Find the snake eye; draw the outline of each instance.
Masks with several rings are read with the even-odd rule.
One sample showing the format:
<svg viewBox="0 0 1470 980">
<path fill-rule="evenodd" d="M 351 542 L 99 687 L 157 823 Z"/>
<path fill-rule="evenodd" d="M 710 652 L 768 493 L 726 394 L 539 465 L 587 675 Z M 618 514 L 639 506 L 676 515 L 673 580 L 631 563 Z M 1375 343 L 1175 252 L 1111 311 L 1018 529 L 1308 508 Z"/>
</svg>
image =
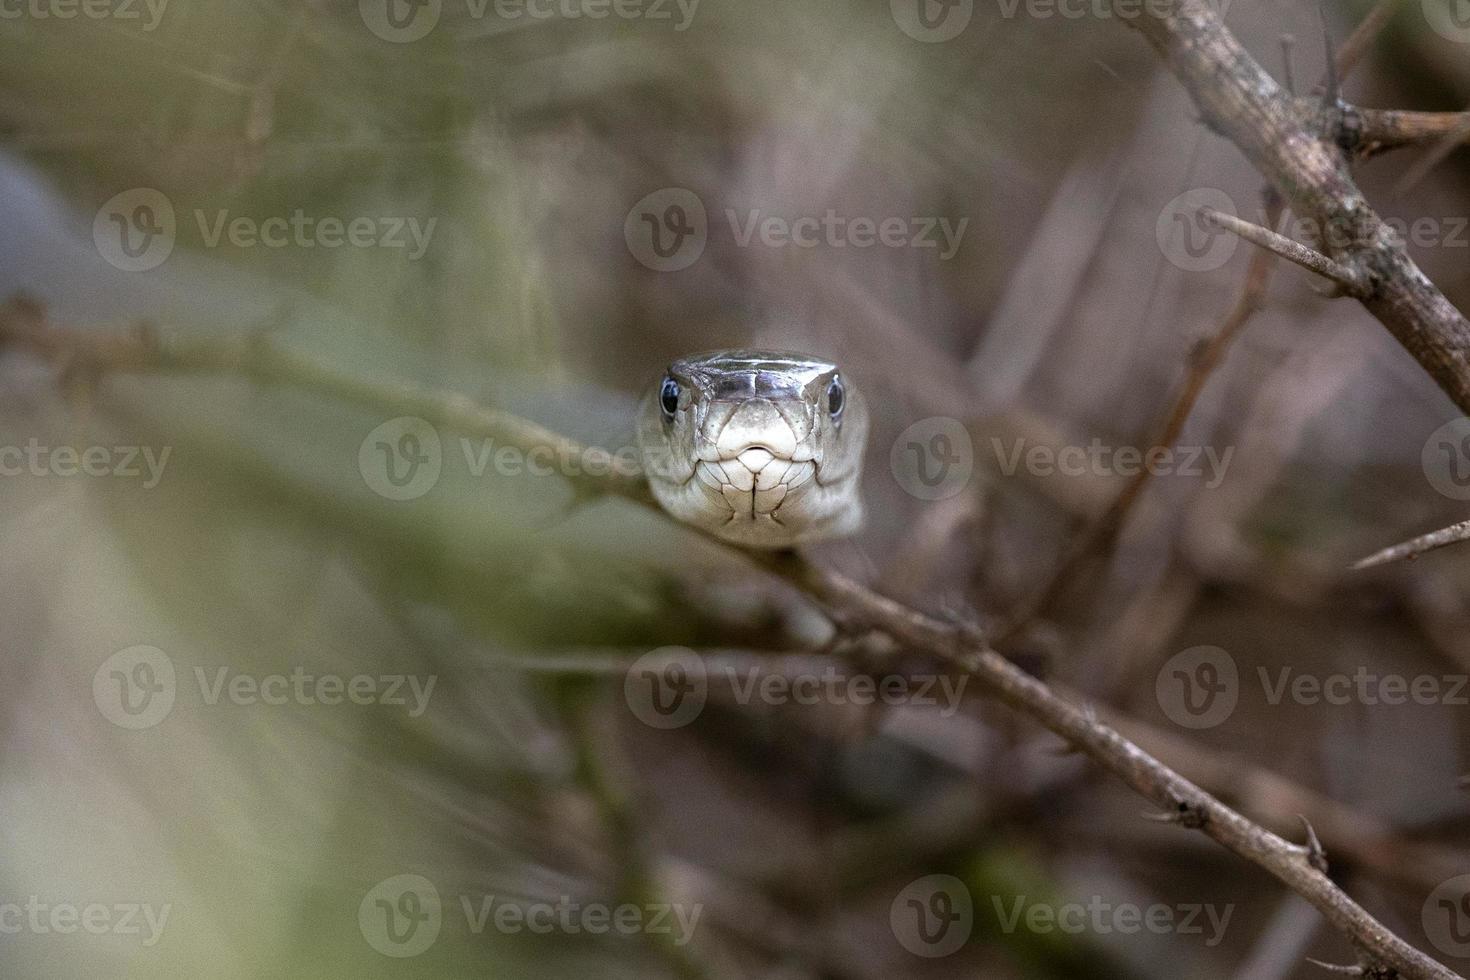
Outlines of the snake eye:
<svg viewBox="0 0 1470 980">
<path fill-rule="evenodd" d="M 829 414 L 834 421 L 840 421 L 845 404 L 845 389 L 840 377 L 834 377 L 829 386 L 827 393 Z"/>
<path fill-rule="evenodd" d="M 677 381 L 670 377 L 666 377 L 662 382 L 659 397 L 661 411 L 665 421 L 672 421 L 678 409 L 679 399 L 681 389 Z"/>
</svg>

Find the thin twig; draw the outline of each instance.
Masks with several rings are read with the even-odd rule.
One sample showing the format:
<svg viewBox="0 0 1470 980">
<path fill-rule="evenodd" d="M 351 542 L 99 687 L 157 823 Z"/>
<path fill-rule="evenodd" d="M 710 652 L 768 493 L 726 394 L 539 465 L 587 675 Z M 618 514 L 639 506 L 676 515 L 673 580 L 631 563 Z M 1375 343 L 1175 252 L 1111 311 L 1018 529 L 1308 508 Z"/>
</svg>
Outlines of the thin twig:
<svg viewBox="0 0 1470 980">
<path fill-rule="evenodd" d="M 1335 60 L 1336 75 L 1343 80 L 1354 71 L 1367 51 L 1379 37 L 1392 19 L 1402 0 L 1380 0 L 1338 49 Z"/>
<path fill-rule="evenodd" d="M 1454 544 L 1470 540 L 1470 521 L 1465 521 L 1384 549 L 1356 562 L 1351 566 L 1352 570 L 1361 570 L 1404 560 L 1413 560 L 1428 552 Z"/>
<path fill-rule="evenodd" d="M 481 404 L 464 395 L 423 389 L 407 383 L 364 379 L 274 344 L 267 329 L 248 334 L 197 336 L 162 330 L 148 321 L 125 330 L 71 329 L 49 323 L 37 303 L 20 296 L 0 307 L 0 347 L 15 345 L 30 348 L 53 360 L 64 360 L 68 371 L 81 377 L 91 372 L 143 370 L 152 373 L 235 375 L 273 384 L 298 385 L 396 416 L 409 414 L 468 435 L 489 437 L 524 451 L 553 452 L 558 459 L 585 459 L 601 452 L 523 418 Z M 653 500 L 638 468 L 618 465 L 609 455 L 606 476 L 592 477 L 581 468 L 563 468 L 578 493 L 606 493 L 610 486 L 618 495 Z"/>
</svg>

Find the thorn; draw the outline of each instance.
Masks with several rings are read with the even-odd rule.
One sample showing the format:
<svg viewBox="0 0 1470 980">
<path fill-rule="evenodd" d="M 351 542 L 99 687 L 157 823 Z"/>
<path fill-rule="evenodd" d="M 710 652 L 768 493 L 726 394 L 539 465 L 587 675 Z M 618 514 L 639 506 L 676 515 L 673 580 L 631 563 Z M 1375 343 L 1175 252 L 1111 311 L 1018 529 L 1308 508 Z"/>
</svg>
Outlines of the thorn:
<svg viewBox="0 0 1470 980">
<path fill-rule="evenodd" d="M 1318 12 L 1321 25 L 1326 56 L 1326 78 L 1323 95 L 1323 108 L 1328 109 L 1340 108 L 1342 104 L 1340 80 L 1337 71 L 1335 47 L 1332 40 L 1324 4 L 1319 0 L 1318 5 Z"/>
<path fill-rule="evenodd" d="M 1297 814 L 1306 832 L 1307 842 L 1304 849 L 1307 863 L 1324 875 L 1328 873 L 1329 867 L 1324 848 L 1312 825 L 1304 815 Z"/>
<path fill-rule="evenodd" d="M 1363 976 L 1367 973 L 1361 965 L 1345 965 L 1333 964 L 1307 957 L 1307 961 L 1328 971 L 1343 974 L 1357 976 Z"/>
<path fill-rule="evenodd" d="M 1285 86 L 1289 94 L 1295 97 L 1296 93 L 1293 65 L 1293 56 L 1296 39 L 1292 34 L 1282 34 L 1280 40 L 1283 57 L 1283 75 Z"/>
</svg>

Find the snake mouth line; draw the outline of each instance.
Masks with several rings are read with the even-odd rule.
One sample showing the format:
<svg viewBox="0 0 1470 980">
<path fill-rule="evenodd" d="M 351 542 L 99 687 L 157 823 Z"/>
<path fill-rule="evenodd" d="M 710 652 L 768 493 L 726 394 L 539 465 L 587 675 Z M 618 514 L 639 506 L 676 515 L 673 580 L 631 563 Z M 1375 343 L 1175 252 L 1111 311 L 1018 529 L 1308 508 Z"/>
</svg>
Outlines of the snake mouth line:
<svg viewBox="0 0 1470 980">
<path fill-rule="evenodd" d="M 798 461 L 775 455 L 765 448 L 754 447 L 743 451 L 737 457 L 716 462 L 702 460 L 697 463 L 690 479 L 697 479 L 712 496 L 717 496 L 730 511 L 733 519 L 753 520 L 774 515 L 794 491 L 817 478 L 816 462 L 809 460 Z"/>
</svg>

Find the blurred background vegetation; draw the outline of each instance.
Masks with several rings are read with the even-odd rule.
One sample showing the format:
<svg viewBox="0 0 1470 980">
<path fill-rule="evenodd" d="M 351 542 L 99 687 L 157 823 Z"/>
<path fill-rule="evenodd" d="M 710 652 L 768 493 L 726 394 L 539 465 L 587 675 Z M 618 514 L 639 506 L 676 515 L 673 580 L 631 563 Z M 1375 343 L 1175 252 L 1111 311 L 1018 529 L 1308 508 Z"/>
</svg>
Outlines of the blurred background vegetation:
<svg viewBox="0 0 1470 980">
<path fill-rule="evenodd" d="M 23 930 L 0 938 L 0 973 L 7 977 L 1299 977 L 1352 954 L 1269 878 L 1201 838 L 1139 820 L 1139 800 L 1007 713 L 969 698 L 962 713 L 713 703 L 692 726 L 659 732 L 629 712 L 618 664 L 660 647 L 769 652 L 820 649 L 831 627 L 808 606 L 657 515 L 620 502 L 578 503 L 560 478 L 477 472 L 445 431 L 442 476 L 416 500 L 387 500 L 358 465 L 365 438 L 389 419 L 317 394 L 226 377 L 66 379 L 22 350 L 0 355 L 0 443 L 168 449 L 161 480 L 5 475 L 0 543 L 0 902 L 170 906 L 160 940 Z M 813 554 L 924 608 L 986 624 L 1006 619 L 1032 597 L 1120 480 L 1003 472 L 992 443 L 1137 445 L 1148 439 L 1188 356 L 1230 309 L 1247 253 L 1208 273 L 1177 268 L 1155 242 L 1159 217 L 1180 192 L 1216 187 L 1253 215 L 1261 182 L 1231 146 L 1205 131 L 1143 41 L 1111 17 L 1042 17 L 984 2 L 955 39 L 927 44 L 899 29 L 902 2 L 643 4 L 644 16 L 514 18 L 458 0 L 400 9 L 436 19 L 421 39 L 382 37 L 382 1 L 173 0 L 91 7 L 0 1 L 0 299 L 24 291 L 66 324 L 115 328 L 145 318 L 197 336 L 255 333 L 349 372 L 462 393 L 611 448 L 629 446 L 631 407 L 674 355 L 761 344 L 833 356 L 864 388 L 874 415 L 864 533 Z M 1207 391 L 1181 442 L 1235 450 L 1225 482 L 1156 478 L 1115 550 L 1006 652 L 1133 719 L 1143 745 L 1217 763 L 1211 787 L 1293 834 L 1294 811 L 1242 789 L 1260 768 L 1348 805 L 1386 831 L 1367 850 L 1448 856 L 1392 872 L 1331 852 L 1338 879 L 1409 941 L 1458 961 L 1426 935 L 1420 909 L 1446 871 L 1468 872 L 1464 707 L 1271 704 L 1250 680 L 1229 720 L 1201 732 L 1175 725 L 1154 692 L 1160 665 L 1196 644 L 1225 648 L 1242 671 L 1461 675 L 1470 670 L 1470 576 L 1458 552 L 1360 577 L 1343 568 L 1374 549 L 1466 516 L 1425 479 L 1420 451 L 1455 410 L 1361 307 L 1321 298 L 1289 268 Z M 1470 48 L 1434 33 L 1409 1 L 1347 89 L 1360 105 L 1451 110 L 1470 102 Z M 517 902 L 669 902 L 703 911 L 692 940 L 473 930 L 459 903 L 491 895 Z M 959 251 L 741 246 L 725 215 L 765 214 L 967 219 Z M 291 674 L 434 677 L 429 706 L 206 703 L 195 676 Z M 1205 933 L 1008 928 L 1000 913 L 1016 902 L 1232 908 L 1222 942 Z M 300 211 L 311 218 L 416 220 L 426 248 L 211 245 L 218 215 L 260 222 Z M 669 186 L 694 191 L 710 215 L 706 252 L 686 270 L 659 273 L 638 262 L 623 233 L 634 202 Z M 966 422 L 977 472 L 959 495 L 931 503 L 905 492 L 888 463 L 898 433 L 936 415 Z M 177 703 L 156 725 L 128 731 L 99 712 L 92 681 L 111 656 L 140 644 L 165 652 L 177 671 Z M 975 899 L 971 940 L 943 958 L 914 956 L 889 914 L 907 886 L 934 873 L 957 876 Z M 176 213 L 175 250 L 157 268 L 129 273 L 93 237 L 99 208 L 135 187 L 162 193 Z M 380 884 L 407 873 L 430 881 L 443 903 L 442 932 L 414 958 L 382 956 L 359 917 Z M 1225 19 L 1262 62 L 1281 71 L 1280 35 L 1297 36 L 1291 73 L 1304 87 L 1323 67 L 1314 5 L 1236 0 Z M 1411 156 L 1388 156 L 1363 167 L 1363 184 L 1386 216 L 1470 215 L 1463 150 L 1406 191 L 1396 189 Z M 1462 238 L 1413 253 L 1460 309 L 1470 309 L 1470 253 Z M 1327 16 L 1340 39 L 1365 11 L 1334 4 Z"/>
</svg>

